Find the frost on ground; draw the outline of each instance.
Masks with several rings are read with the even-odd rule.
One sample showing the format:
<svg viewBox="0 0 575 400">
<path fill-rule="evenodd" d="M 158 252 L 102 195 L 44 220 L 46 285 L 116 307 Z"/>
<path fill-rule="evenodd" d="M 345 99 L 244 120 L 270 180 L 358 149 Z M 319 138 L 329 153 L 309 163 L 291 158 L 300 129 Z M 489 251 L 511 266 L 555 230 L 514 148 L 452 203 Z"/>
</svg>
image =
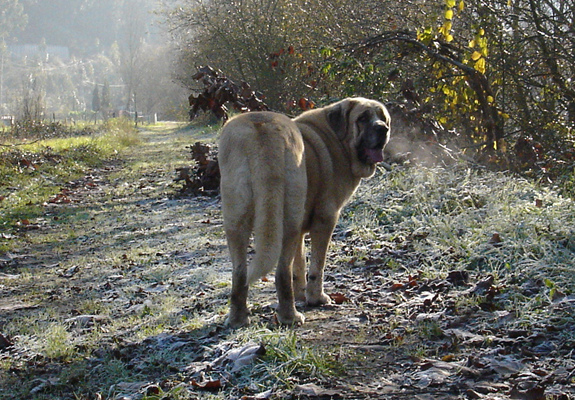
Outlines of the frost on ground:
<svg viewBox="0 0 575 400">
<path fill-rule="evenodd" d="M 44 216 L 26 226 L 14 240 L 14 250 L 0 256 L 0 399 L 148 399 L 171 398 L 249 399 L 300 398 L 399 399 L 427 398 L 476 399 L 567 399 L 575 396 L 575 317 L 574 276 L 572 262 L 575 250 L 575 208 L 572 201 L 516 177 L 457 166 L 446 169 L 397 167 L 390 172 L 381 171 L 362 185 L 342 215 L 330 249 L 326 283 L 335 305 L 306 310 L 306 325 L 292 329 L 278 328 L 273 317 L 275 296 L 272 277 L 256 284 L 250 294 L 254 325 L 234 332 L 223 328 L 230 285 L 230 269 L 217 197 L 178 198 L 173 181 L 175 168 L 189 165 L 187 146 L 198 140 L 198 131 L 156 128 L 142 133 L 145 142 L 131 150 L 124 160 L 86 173 L 84 178 L 68 183 L 65 202 L 46 203 Z"/>
</svg>

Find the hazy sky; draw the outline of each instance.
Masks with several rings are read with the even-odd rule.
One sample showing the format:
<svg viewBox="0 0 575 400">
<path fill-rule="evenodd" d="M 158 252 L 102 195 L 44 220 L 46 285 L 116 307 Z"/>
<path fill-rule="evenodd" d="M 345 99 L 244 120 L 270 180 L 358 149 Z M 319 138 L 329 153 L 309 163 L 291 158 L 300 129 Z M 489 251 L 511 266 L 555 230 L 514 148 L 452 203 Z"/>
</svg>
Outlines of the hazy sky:
<svg viewBox="0 0 575 400">
<path fill-rule="evenodd" d="M 151 25 L 155 16 L 149 12 L 158 3 L 154 0 L 21 0 L 25 12 L 28 16 L 28 24 L 23 31 L 15 34 L 18 44 L 38 44 L 44 41 L 49 45 L 69 46 L 72 52 L 79 55 L 93 52 L 109 46 L 115 41 L 121 40 L 122 23 L 140 10 L 145 9 L 146 24 Z"/>
</svg>

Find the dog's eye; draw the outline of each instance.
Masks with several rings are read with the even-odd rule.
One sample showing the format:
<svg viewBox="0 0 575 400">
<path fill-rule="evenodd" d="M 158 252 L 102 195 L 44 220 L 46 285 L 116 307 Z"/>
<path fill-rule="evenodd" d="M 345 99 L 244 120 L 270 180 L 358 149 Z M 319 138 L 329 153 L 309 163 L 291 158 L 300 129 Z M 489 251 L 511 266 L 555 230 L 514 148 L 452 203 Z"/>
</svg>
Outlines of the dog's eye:
<svg viewBox="0 0 575 400">
<path fill-rule="evenodd" d="M 357 120 L 362 123 L 366 123 L 369 122 L 370 118 L 370 116 L 368 112 L 364 112 L 359 116 Z"/>
</svg>

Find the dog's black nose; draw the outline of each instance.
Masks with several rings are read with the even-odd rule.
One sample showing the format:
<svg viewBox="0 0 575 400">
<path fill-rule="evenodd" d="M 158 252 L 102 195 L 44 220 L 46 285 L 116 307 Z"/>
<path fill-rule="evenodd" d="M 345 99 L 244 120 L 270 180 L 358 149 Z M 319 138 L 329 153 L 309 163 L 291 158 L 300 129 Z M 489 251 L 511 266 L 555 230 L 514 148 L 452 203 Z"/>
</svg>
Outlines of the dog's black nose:
<svg viewBox="0 0 575 400">
<path fill-rule="evenodd" d="M 380 120 L 375 122 L 373 128 L 376 132 L 377 134 L 382 135 L 387 135 L 389 129 L 388 128 L 384 121 L 383 121 Z"/>
<path fill-rule="evenodd" d="M 384 121 L 376 121 L 372 127 L 372 131 L 375 137 L 375 141 L 376 139 L 379 145 L 387 143 L 388 138 L 389 134 L 389 129 L 387 125 L 386 125 Z"/>
<path fill-rule="evenodd" d="M 389 138 L 389 129 L 385 122 L 380 120 L 372 122 L 364 137 L 364 143 L 366 147 L 371 149 L 378 148 L 382 148 L 387 142 Z"/>
</svg>

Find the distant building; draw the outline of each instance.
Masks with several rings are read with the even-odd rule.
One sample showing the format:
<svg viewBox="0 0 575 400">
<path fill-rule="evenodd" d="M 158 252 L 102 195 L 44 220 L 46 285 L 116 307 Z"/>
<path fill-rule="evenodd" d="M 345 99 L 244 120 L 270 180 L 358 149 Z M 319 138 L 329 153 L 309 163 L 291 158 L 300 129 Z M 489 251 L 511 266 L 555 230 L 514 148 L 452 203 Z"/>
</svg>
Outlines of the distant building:
<svg viewBox="0 0 575 400">
<path fill-rule="evenodd" d="M 64 46 L 45 45 L 29 44 L 22 44 L 20 45 L 9 45 L 8 49 L 12 56 L 13 57 L 18 59 L 26 57 L 35 57 L 47 55 L 45 56 L 49 59 L 55 57 L 67 62 L 70 58 L 70 52 L 68 47 Z"/>
<path fill-rule="evenodd" d="M 10 127 L 14 125 L 15 117 L 11 115 L 4 115 L 0 116 L 0 126 L 6 126 Z"/>
</svg>

